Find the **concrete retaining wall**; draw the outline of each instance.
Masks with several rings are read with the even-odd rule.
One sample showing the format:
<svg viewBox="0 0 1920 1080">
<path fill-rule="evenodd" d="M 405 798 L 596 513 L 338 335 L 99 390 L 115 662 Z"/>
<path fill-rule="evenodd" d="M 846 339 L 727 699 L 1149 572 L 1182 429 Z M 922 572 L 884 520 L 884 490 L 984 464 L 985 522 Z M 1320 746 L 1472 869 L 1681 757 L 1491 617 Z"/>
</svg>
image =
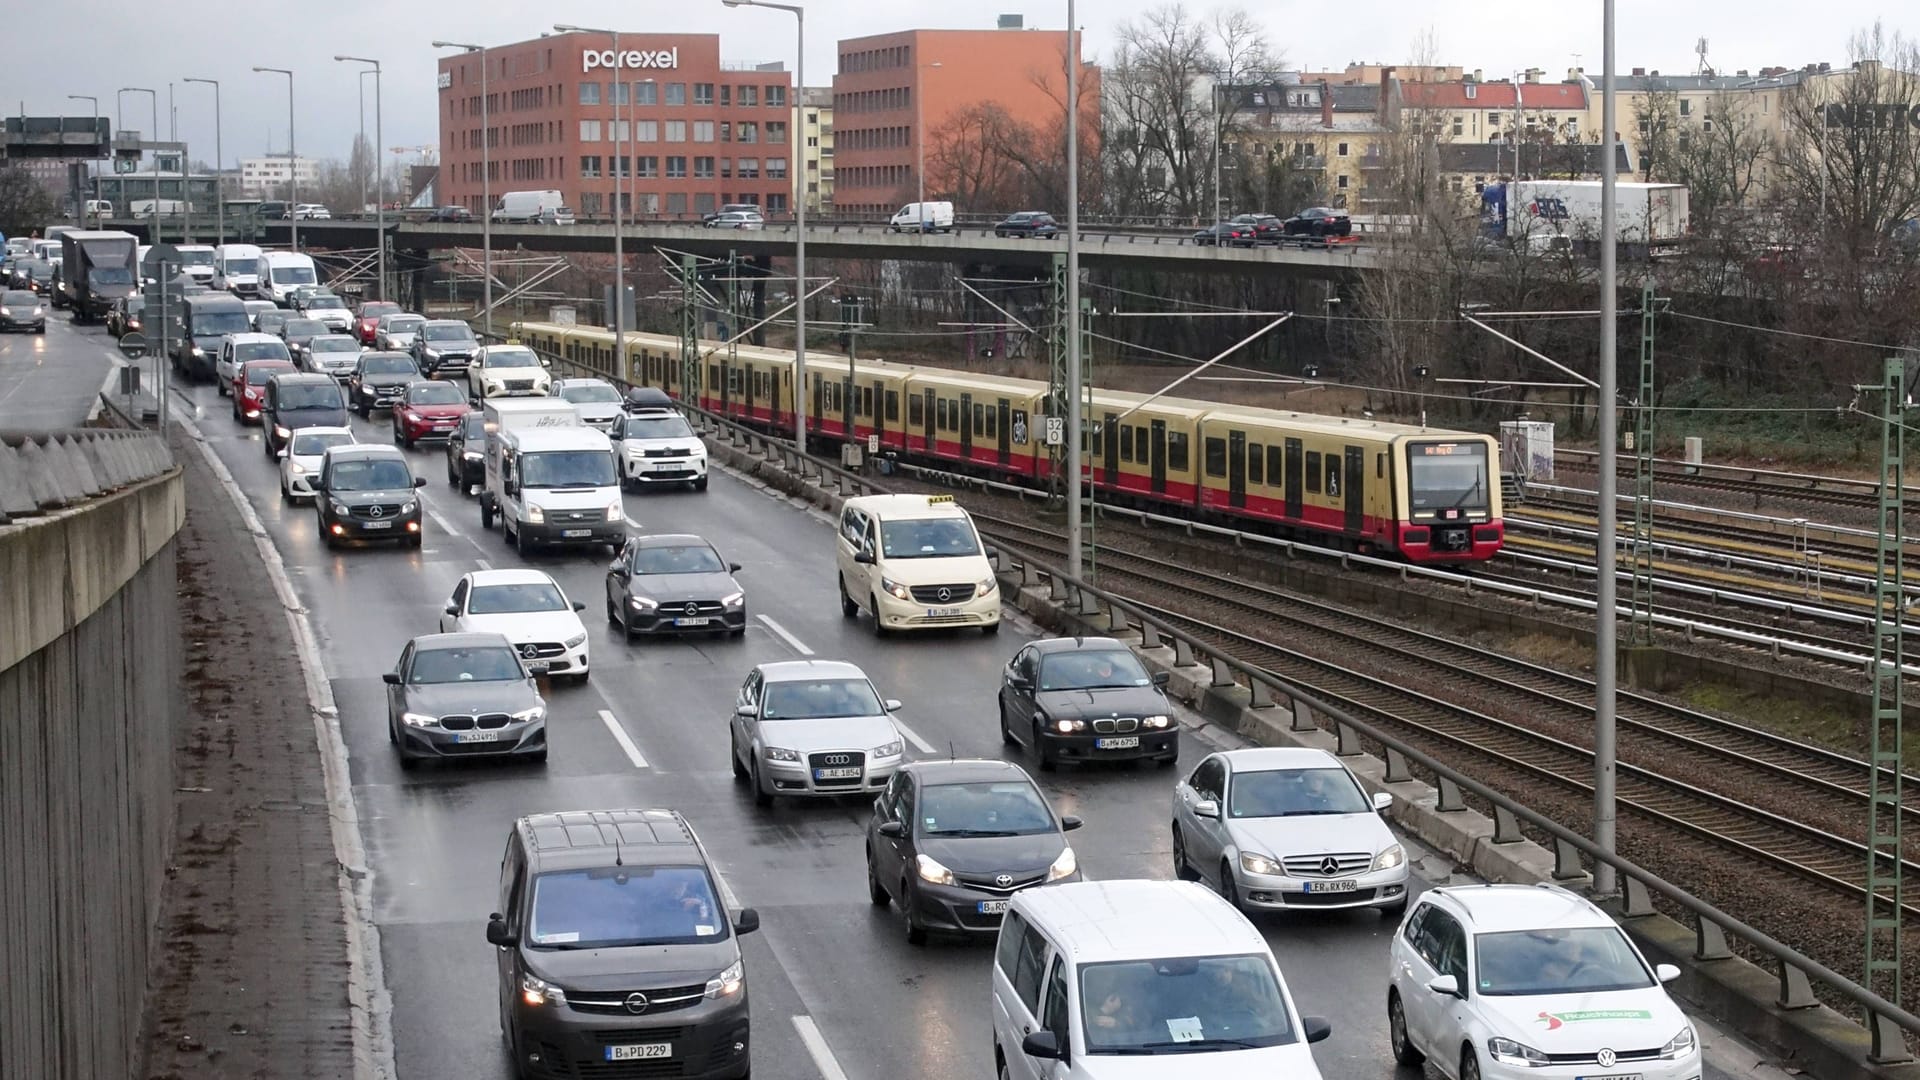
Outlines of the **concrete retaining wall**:
<svg viewBox="0 0 1920 1080">
<path fill-rule="evenodd" d="M 31 483 L 35 504 L 0 518 L 0 749 L 0 964 L 0 1076 L 72 1080 L 130 1077 L 134 1071 L 149 960 L 173 829 L 173 739 L 183 708 L 174 543 L 184 517 L 184 487 L 163 443 L 155 436 L 63 437 L 0 437 L 0 498 Z M 22 458 L 34 459 L 30 476 L 20 472 Z"/>
</svg>

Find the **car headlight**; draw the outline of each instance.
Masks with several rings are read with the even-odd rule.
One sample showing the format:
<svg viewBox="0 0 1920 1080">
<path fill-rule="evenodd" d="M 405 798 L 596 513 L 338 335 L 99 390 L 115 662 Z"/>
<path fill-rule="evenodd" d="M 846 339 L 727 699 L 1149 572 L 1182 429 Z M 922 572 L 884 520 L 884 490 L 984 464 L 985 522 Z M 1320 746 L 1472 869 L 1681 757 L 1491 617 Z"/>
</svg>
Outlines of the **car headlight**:
<svg viewBox="0 0 1920 1080">
<path fill-rule="evenodd" d="M 191 354 L 197 357 L 204 356 L 204 350 L 196 345 L 191 347 Z"/>
<path fill-rule="evenodd" d="M 901 740 L 897 739 L 876 747 L 871 748 L 868 752 L 870 758 L 888 758 L 900 756 L 903 752 L 904 746 Z"/>
<path fill-rule="evenodd" d="M 545 716 L 545 709 L 542 705 L 519 711 L 511 714 L 512 719 L 517 722 L 531 722 L 543 720 Z"/>
<path fill-rule="evenodd" d="M 1511 1039 L 1500 1037 L 1493 1037 L 1488 1040 L 1488 1052 L 1498 1062 L 1508 1065 L 1527 1067 L 1541 1067 L 1552 1063 L 1544 1053 Z"/>
<path fill-rule="evenodd" d="M 284 439 L 289 438 L 290 432 L 285 426 L 276 425 L 274 428 L 274 433 L 277 438 Z"/>
<path fill-rule="evenodd" d="M 529 973 L 523 972 L 521 982 L 522 1000 L 526 1005 L 536 1007 L 548 1004 L 556 1006 L 564 1006 L 566 1002 L 564 991 L 558 986 L 545 981 Z"/>
<path fill-rule="evenodd" d="M 651 598 L 634 596 L 629 598 L 629 604 L 636 609 L 644 611 L 651 611 L 657 608 L 657 602 Z"/>
<path fill-rule="evenodd" d="M 463 459 L 470 461 L 478 461 L 483 459 L 483 454 L 479 452 L 470 450 L 468 451 L 463 451 Z"/>
<path fill-rule="evenodd" d="M 616 500 L 608 505 L 606 509 L 606 520 L 610 522 L 616 522 L 624 520 L 624 507 L 621 501 Z"/>
<path fill-rule="evenodd" d="M 997 588 L 997 579 L 991 575 L 978 583 L 976 587 L 976 595 L 982 597 L 992 594 Z"/>
<path fill-rule="evenodd" d="M 1403 847 L 1397 843 L 1389 846 L 1378 854 L 1372 864 L 1371 870 L 1378 871 L 1391 869 L 1401 866 L 1405 861 L 1405 853 Z"/>
<path fill-rule="evenodd" d="M 1071 846 L 1067 846 L 1049 867 L 1046 880 L 1050 882 L 1062 879 L 1071 876 L 1077 872 L 1077 858 Z"/>
<path fill-rule="evenodd" d="M 1050 726 L 1060 734 L 1071 734 L 1086 730 L 1086 724 L 1083 720 L 1063 718 L 1052 722 Z"/>
<path fill-rule="evenodd" d="M 440 722 L 438 717 L 430 715 L 406 712 L 402 716 L 402 721 L 406 726 L 420 728 L 438 726 Z"/>
<path fill-rule="evenodd" d="M 956 885 L 956 880 L 951 870 L 927 854 L 918 854 L 916 858 L 916 867 L 918 875 L 922 880 L 933 884 L 946 885 Z"/>
<path fill-rule="evenodd" d="M 544 523 L 544 509 L 540 506 L 536 504 L 530 504 L 525 507 L 525 518 L 527 522 L 535 524 L 540 524 Z"/>
<path fill-rule="evenodd" d="M 797 762 L 801 759 L 798 752 L 790 749 L 772 746 L 764 748 L 764 756 L 771 761 L 780 761 Z"/>
<path fill-rule="evenodd" d="M 738 607 L 744 603 L 744 591 L 738 591 L 721 599 L 722 605 L 728 608 Z"/>
<path fill-rule="evenodd" d="M 584 632 L 580 634 L 565 640 L 563 644 L 565 648 L 570 649 L 576 648 L 584 644 L 587 640 L 587 636 Z"/>
<path fill-rule="evenodd" d="M 36 307 L 32 313 L 32 317 L 42 317 L 44 313 L 44 309 L 41 307 Z M 138 323 L 136 322 L 132 324 L 137 327 Z"/>
<path fill-rule="evenodd" d="M 1242 852 L 1239 859 L 1241 867 L 1245 872 L 1258 875 L 1273 876 L 1281 875 L 1283 870 L 1280 864 L 1275 860 L 1266 856 L 1250 852 Z"/>
<path fill-rule="evenodd" d="M 422 418 L 413 410 L 409 408 L 401 411 L 403 418 L 409 421 L 417 422 Z"/>
<path fill-rule="evenodd" d="M 881 589 L 896 598 L 904 601 L 911 600 L 911 593 L 907 586 L 889 579 L 883 576 L 880 583 Z"/>
<path fill-rule="evenodd" d="M 1158 730 L 1164 729 L 1170 726 L 1172 720 L 1166 715 L 1155 715 L 1142 718 L 1141 724 L 1144 728 Z"/>
<path fill-rule="evenodd" d="M 344 503 L 334 502 L 331 505 L 331 511 L 336 516 L 346 516 L 350 513 L 349 509 Z"/>
<path fill-rule="evenodd" d="M 403 515 L 413 513 L 417 508 L 417 502 L 410 500 L 402 505 L 400 512 Z"/>
<path fill-rule="evenodd" d="M 737 995 L 744 987 L 744 969 L 742 961 L 736 959 L 734 963 L 706 983 L 704 995 L 708 999 L 715 999 Z"/>
<path fill-rule="evenodd" d="M 1697 1047 L 1697 1038 L 1694 1030 L 1689 1022 L 1661 1048 L 1660 1058 L 1664 1060 L 1673 1060 L 1690 1053 Z"/>
<path fill-rule="evenodd" d="M 289 471 L 291 475 L 300 476 L 305 475 L 307 471 L 304 466 L 296 462 L 290 462 L 289 467 Z"/>
</svg>

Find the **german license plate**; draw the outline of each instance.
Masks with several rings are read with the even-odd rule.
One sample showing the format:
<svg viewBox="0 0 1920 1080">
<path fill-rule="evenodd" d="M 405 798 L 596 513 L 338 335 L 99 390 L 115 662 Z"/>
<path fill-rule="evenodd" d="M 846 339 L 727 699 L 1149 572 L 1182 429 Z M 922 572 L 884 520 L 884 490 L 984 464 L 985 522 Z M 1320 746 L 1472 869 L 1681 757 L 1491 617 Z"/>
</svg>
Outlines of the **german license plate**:
<svg viewBox="0 0 1920 1080">
<path fill-rule="evenodd" d="M 592 531 L 588 529 L 569 529 L 562 531 L 561 535 L 565 538 L 582 538 L 590 536 Z"/>
<path fill-rule="evenodd" d="M 862 775 L 859 768 L 845 767 L 847 768 L 818 768 L 813 771 L 815 780 L 856 779 Z"/>
<path fill-rule="evenodd" d="M 605 1048 L 605 1058 L 609 1061 L 627 1061 L 671 1058 L 672 1054 L 670 1043 L 609 1046 Z"/>
<path fill-rule="evenodd" d="M 665 462 L 663 463 L 652 463 L 647 466 L 647 471 L 651 473 L 665 473 L 677 471 L 683 466 L 678 462 Z"/>
<path fill-rule="evenodd" d="M 1643 1074 L 1607 1074 L 1585 1075 L 1576 1077 L 1575 1080 L 1643 1080 Z"/>
<path fill-rule="evenodd" d="M 1140 741 L 1138 736 L 1125 736 L 1119 737 L 1098 738 L 1095 742 L 1096 748 L 1112 750 L 1123 749 L 1134 749 L 1139 747 Z"/>
<path fill-rule="evenodd" d="M 393 521 L 371 521 L 363 523 L 364 528 L 370 530 L 375 530 L 388 529 L 392 527 Z"/>
<path fill-rule="evenodd" d="M 708 625 L 711 621 L 710 617 L 683 617 L 674 619 L 674 625 L 677 627 L 698 627 Z"/>
<path fill-rule="evenodd" d="M 1357 882 L 1351 878 L 1325 881 L 1311 881 L 1305 882 L 1304 892 L 1321 894 L 1328 893 L 1353 892 L 1357 887 Z M 1589 1078 L 1589 1080 L 1597 1080 L 1597 1078 Z"/>
<path fill-rule="evenodd" d="M 1008 910 L 1011 902 L 1007 900 L 978 901 L 977 907 L 978 913 L 985 915 L 1004 915 Z"/>
<path fill-rule="evenodd" d="M 493 730 L 460 732 L 456 734 L 456 743 L 489 743 L 499 741 L 500 732 Z"/>
<path fill-rule="evenodd" d="M 957 608 L 928 608 L 927 617 L 932 618 L 949 617 L 961 615 L 961 609 Z"/>
</svg>

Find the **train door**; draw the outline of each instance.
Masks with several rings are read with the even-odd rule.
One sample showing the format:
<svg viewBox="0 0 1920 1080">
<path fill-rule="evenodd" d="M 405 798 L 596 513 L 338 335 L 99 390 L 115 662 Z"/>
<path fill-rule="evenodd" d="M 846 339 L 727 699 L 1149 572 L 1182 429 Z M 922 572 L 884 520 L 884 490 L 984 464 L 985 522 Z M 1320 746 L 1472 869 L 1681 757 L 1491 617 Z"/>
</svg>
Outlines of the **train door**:
<svg viewBox="0 0 1920 1080">
<path fill-rule="evenodd" d="M 1166 494 L 1167 470 L 1167 432 L 1165 420 L 1154 419 L 1151 423 L 1151 451 L 1150 460 L 1151 482 L 1151 492 L 1156 495 Z"/>
<path fill-rule="evenodd" d="M 886 419 L 885 409 L 887 397 L 886 384 L 881 380 L 877 379 L 873 381 L 871 391 L 872 395 L 871 418 L 872 433 L 880 438 L 880 445 L 885 445 Z"/>
<path fill-rule="evenodd" d="M 1299 521 L 1303 515 L 1304 459 L 1302 440 L 1288 437 L 1285 441 L 1285 467 L 1284 514 L 1290 520 Z"/>
<path fill-rule="evenodd" d="M 962 393 L 959 398 L 959 410 L 957 420 L 960 436 L 960 457 L 971 460 L 973 444 L 973 419 L 972 394 Z"/>
<path fill-rule="evenodd" d="M 755 403 L 755 372 L 751 365 L 741 365 L 739 372 L 739 386 L 743 400 L 743 414 L 751 419 Z"/>
<path fill-rule="evenodd" d="M 1246 504 L 1246 487 L 1247 481 L 1246 458 L 1246 436 L 1243 431 L 1234 430 L 1229 433 L 1228 450 L 1229 506 L 1233 508 L 1244 508 Z"/>
<path fill-rule="evenodd" d="M 1104 484 L 1110 487 L 1117 486 L 1118 480 L 1120 439 L 1119 434 L 1119 425 L 1116 414 L 1109 412 L 1103 416 L 1102 431 L 1102 465 L 1104 472 Z"/>
<path fill-rule="evenodd" d="M 1365 451 L 1363 447 L 1347 446 L 1344 452 L 1344 509 L 1345 513 L 1344 528 L 1347 534 L 1357 537 L 1362 532 L 1364 523 L 1364 491 Z"/>
<path fill-rule="evenodd" d="M 825 392 L 821 373 L 815 372 L 811 376 L 811 385 L 808 408 L 810 416 L 809 430 L 813 432 L 822 431 Z"/>
<path fill-rule="evenodd" d="M 997 414 L 997 444 L 999 464 L 1004 467 L 1010 465 L 1011 455 L 1011 442 L 1012 436 L 1010 406 L 1008 399 L 1000 397 L 995 407 Z"/>
<path fill-rule="evenodd" d="M 924 393 L 924 425 L 925 451 L 930 454 L 937 453 L 936 407 L 937 403 L 936 391 L 928 388 Z"/>
</svg>

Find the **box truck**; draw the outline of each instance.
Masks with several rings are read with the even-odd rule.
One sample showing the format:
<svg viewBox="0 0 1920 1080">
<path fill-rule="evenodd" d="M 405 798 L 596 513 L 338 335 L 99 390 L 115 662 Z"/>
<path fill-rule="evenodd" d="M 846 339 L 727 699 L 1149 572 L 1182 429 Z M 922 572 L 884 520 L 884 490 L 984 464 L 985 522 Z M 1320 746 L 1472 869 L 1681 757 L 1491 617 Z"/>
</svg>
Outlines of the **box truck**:
<svg viewBox="0 0 1920 1080">
<path fill-rule="evenodd" d="M 1566 247 L 1582 253 L 1596 252 L 1601 236 L 1602 185 L 1601 181 L 1538 180 L 1489 185 L 1482 193 L 1482 222 L 1487 234 L 1540 251 Z M 1673 247 L 1685 239 L 1689 224 L 1688 191 L 1683 185 L 1621 181 L 1616 186 L 1615 207 L 1619 244 L 1642 255 Z"/>
<path fill-rule="evenodd" d="M 62 268 L 60 279 L 63 306 L 71 307 L 76 320 L 104 319 L 116 301 L 133 294 L 136 286 L 135 254 L 138 243 L 133 234 L 117 231 L 65 232 L 60 238 L 62 249 Z"/>
</svg>

